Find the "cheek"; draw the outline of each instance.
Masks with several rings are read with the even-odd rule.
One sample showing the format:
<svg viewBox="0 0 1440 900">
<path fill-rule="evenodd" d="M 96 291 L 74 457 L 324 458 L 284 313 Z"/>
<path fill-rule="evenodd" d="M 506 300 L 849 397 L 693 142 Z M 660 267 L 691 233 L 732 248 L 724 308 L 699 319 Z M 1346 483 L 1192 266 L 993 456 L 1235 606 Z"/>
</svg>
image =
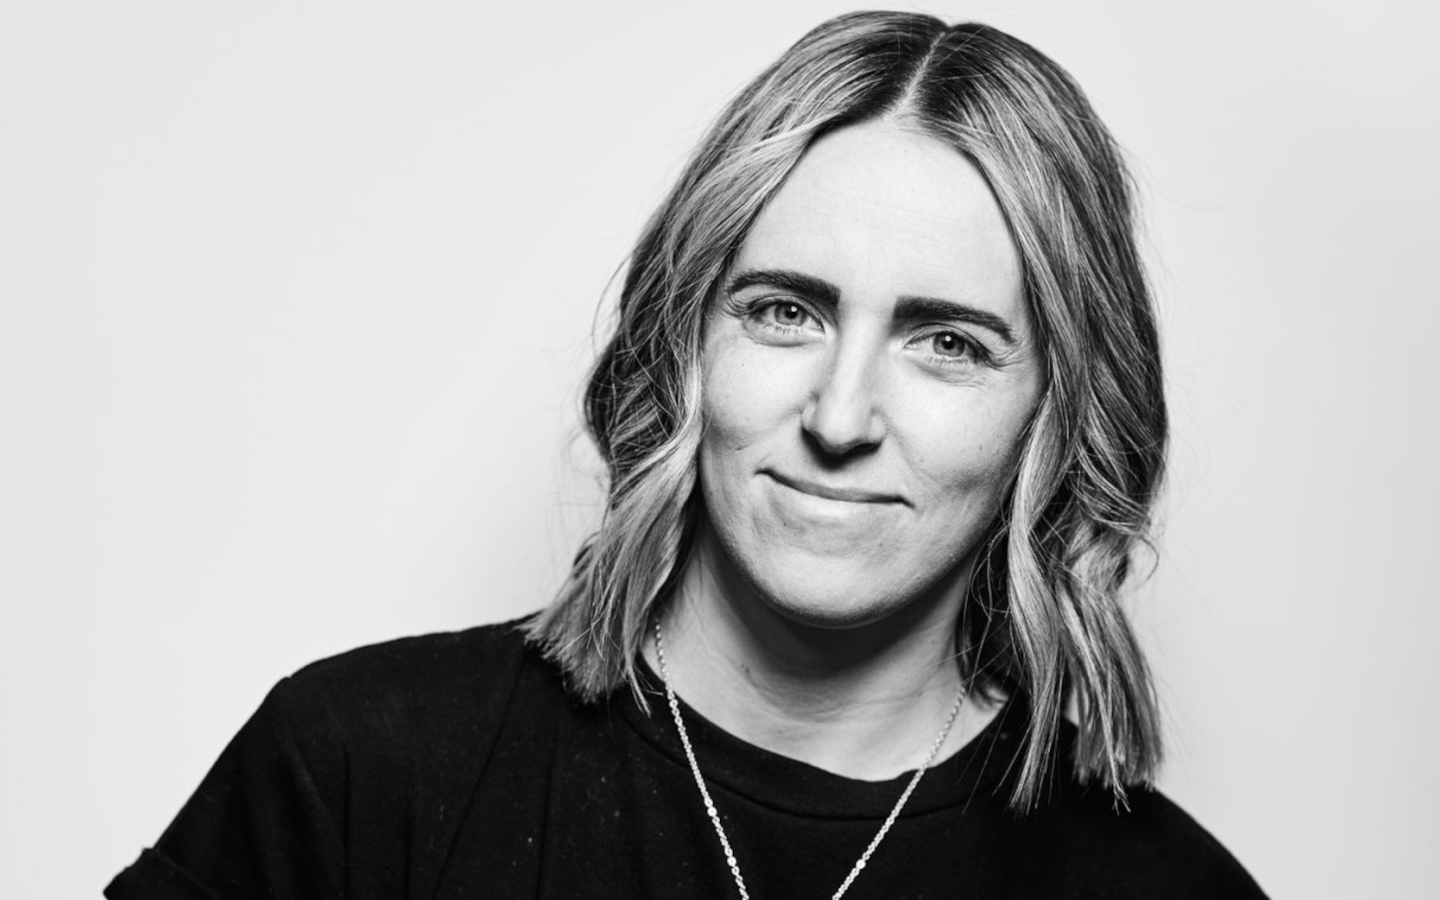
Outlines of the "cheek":
<svg viewBox="0 0 1440 900">
<path fill-rule="evenodd" d="M 705 430 L 702 442 L 702 454 L 713 458 L 743 451 L 778 435 L 788 426 L 798 427 L 798 417 L 804 401 L 803 371 L 780 354 L 749 344 L 742 337 L 722 336 L 707 344 L 702 357 L 702 410 Z"/>
<path fill-rule="evenodd" d="M 1029 404 L 987 404 L 976 402 L 963 411 L 952 409 L 948 415 L 935 415 L 934 411 L 943 407 L 934 404 L 915 411 L 916 424 L 908 430 L 911 437 L 910 456 L 914 470 L 924 485 L 933 512 L 949 520 L 971 520 L 993 516 L 1017 464 L 1022 435 L 1029 412 Z"/>
</svg>

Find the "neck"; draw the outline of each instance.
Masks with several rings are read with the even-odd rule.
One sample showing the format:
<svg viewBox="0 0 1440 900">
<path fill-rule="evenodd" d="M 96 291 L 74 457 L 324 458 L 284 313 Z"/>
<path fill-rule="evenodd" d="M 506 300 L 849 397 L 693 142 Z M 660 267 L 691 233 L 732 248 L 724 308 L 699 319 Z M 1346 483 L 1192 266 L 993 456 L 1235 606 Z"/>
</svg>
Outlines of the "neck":
<svg viewBox="0 0 1440 900">
<path fill-rule="evenodd" d="M 769 750 L 851 778 L 885 780 L 918 766 L 941 730 L 961 685 L 954 657 L 954 637 L 967 578 L 960 577 L 872 623 L 845 627 L 821 627 L 789 619 L 741 584 L 723 560 L 710 535 L 702 534 L 663 619 L 669 678 L 676 692 L 702 715 L 734 735 Z M 966 702 L 938 758 L 944 758 L 968 742 L 993 716 L 996 709 L 972 696 Z M 652 638 L 644 650 L 653 667 L 656 663 Z"/>
</svg>

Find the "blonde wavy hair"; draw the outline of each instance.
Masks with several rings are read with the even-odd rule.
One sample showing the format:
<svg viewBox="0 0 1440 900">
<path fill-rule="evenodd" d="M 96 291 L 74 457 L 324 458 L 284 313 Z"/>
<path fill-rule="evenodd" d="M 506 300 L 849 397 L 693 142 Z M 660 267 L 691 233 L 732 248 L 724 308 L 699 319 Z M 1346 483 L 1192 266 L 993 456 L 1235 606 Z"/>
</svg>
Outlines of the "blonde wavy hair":
<svg viewBox="0 0 1440 900">
<path fill-rule="evenodd" d="M 630 260 L 619 299 L 617 328 L 589 377 L 584 403 L 588 427 L 608 468 L 608 501 L 599 528 L 584 542 L 555 601 L 526 625 L 529 639 L 563 669 L 578 696 L 594 700 L 637 680 L 637 660 L 653 608 L 664 600 L 688 557 L 697 514 L 697 453 L 702 430 L 699 363 L 704 313 L 758 214 L 817 137 L 857 122 L 892 117 L 954 147 L 982 171 L 1002 208 L 1022 261 L 1028 308 L 1045 362 L 1046 388 L 1031 421 L 1009 495 L 976 564 L 955 640 L 961 676 L 980 690 L 1028 697 L 1028 735 L 1011 805 L 1024 810 L 1039 800 L 1068 703 L 1079 719 L 1073 763 L 1082 779 L 1102 781 L 1123 803 L 1125 786 L 1150 779 L 1160 759 L 1160 731 L 1152 681 L 1119 599 L 1137 552 L 1150 543 L 1152 507 L 1164 467 L 1167 422 L 1154 311 L 1134 239 L 1131 182 L 1113 140 L 1070 75 L 1036 49 L 994 28 L 910 14 L 866 12 L 840 16 L 813 29 L 743 90 L 722 112 L 643 231 Z"/>
</svg>

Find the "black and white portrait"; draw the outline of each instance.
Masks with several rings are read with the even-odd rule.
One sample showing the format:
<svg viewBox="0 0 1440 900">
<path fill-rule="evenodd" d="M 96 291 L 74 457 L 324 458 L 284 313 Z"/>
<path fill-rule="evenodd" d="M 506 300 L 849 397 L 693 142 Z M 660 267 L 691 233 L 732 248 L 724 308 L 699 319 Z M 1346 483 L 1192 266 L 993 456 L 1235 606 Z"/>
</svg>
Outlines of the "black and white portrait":
<svg viewBox="0 0 1440 900">
<path fill-rule="evenodd" d="M 384 898 L 1435 897 L 1438 786 L 1432 772 L 1440 598 L 1428 567 L 1440 500 L 1432 257 L 1439 201 L 1436 12 L 1402 0 L 1349 11 L 1296 4 L 991 3 L 870 11 L 814 0 L 789 4 L 77 4 L 12 6 L 0 22 L 0 595 L 11 618 L 1 655 L 4 897 L 380 900 Z"/>
</svg>

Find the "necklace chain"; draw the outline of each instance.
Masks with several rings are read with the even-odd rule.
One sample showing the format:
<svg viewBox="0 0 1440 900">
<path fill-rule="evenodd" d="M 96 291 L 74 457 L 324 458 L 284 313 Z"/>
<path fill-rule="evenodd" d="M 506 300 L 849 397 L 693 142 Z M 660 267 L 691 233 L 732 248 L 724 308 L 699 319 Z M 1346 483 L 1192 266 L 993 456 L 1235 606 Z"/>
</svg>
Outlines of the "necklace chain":
<svg viewBox="0 0 1440 900">
<path fill-rule="evenodd" d="M 668 704 L 677 728 L 684 751 L 707 812 L 725 854 L 725 858 L 742 900 L 750 899 L 737 859 L 700 771 L 689 736 L 681 716 L 677 697 L 671 685 L 667 669 L 660 617 L 656 614 L 654 621 L 657 656 L 661 678 L 665 688 Z M 879 830 L 834 894 L 831 900 L 840 900 L 867 864 L 871 856 L 892 826 L 925 772 L 930 767 L 949 734 L 961 708 L 964 695 L 963 690 L 958 693 L 941 731 Z"/>
</svg>

